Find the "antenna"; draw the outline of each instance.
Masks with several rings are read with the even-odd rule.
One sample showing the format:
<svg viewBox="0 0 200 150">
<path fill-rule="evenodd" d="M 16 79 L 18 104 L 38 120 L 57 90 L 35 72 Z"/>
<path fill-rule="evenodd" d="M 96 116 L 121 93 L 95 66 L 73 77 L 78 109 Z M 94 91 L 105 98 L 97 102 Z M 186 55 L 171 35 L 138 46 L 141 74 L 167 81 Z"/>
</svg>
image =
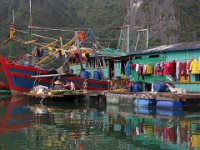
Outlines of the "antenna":
<svg viewBox="0 0 200 150">
<path fill-rule="evenodd" d="M 29 41 L 33 40 L 32 39 L 32 5 L 31 7 L 32 3 L 31 5 L 31 0 L 29 0 L 29 9 L 30 7 L 29 16 L 30 14 L 29 18 L 30 16 L 29 20 L 30 18 L 29 23 Z M 29 44 L 28 49 L 28 53 L 30 56 L 32 49 L 32 48 L 31 44 Z M 31 55 L 28 59 L 29 64 L 31 64 L 31 58 L 32 60 Z"/>
<path fill-rule="evenodd" d="M 15 20 L 14 19 L 14 9 L 12 9 L 12 21 L 13 25 Z"/>
<path fill-rule="evenodd" d="M 29 5 L 30 9 L 29 13 L 30 17 L 29 20 L 30 18 L 30 26 L 32 26 L 32 5 L 31 0 L 29 0 Z"/>
</svg>

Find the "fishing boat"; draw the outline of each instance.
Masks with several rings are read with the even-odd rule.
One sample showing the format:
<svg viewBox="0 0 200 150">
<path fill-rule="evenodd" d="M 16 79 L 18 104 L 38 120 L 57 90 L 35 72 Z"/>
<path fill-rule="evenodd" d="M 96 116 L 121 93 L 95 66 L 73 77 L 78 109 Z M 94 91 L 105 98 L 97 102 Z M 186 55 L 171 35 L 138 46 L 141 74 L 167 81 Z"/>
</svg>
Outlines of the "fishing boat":
<svg viewBox="0 0 200 150">
<path fill-rule="evenodd" d="M 60 54 L 67 53 L 71 54 L 68 57 L 70 60 L 72 53 L 77 53 L 79 58 L 75 65 L 74 62 L 68 64 L 71 76 L 64 76 L 65 80 L 71 80 L 75 83 L 76 89 L 84 89 L 83 83 L 87 78 L 87 90 L 109 90 L 110 79 L 115 76 L 121 76 L 121 68 L 122 64 L 118 63 L 117 60 L 109 59 L 117 56 L 126 55 L 126 53 L 122 53 L 114 51 L 110 51 L 109 48 L 109 53 L 99 54 L 97 49 L 95 47 L 95 38 L 90 28 L 85 32 L 80 31 L 76 31 L 73 38 L 63 45 L 62 43 L 57 49 L 51 45 L 53 45 L 60 40 L 54 41 L 46 45 L 42 46 L 39 50 L 47 49 L 52 46 L 51 52 L 47 50 L 47 54 L 40 58 L 38 62 L 33 63 L 32 46 L 36 40 L 32 39 L 32 28 L 33 30 L 32 24 L 31 15 L 30 16 L 30 22 L 29 29 L 30 39 L 25 43 L 28 44 L 28 52 L 27 57 L 25 61 L 19 64 L 10 60 L 10 59 L 3 56 L 0 57 L 0 62 L 2 70 L 5 76 L 6 80 L 8 84 L 8 87 L 11 91 L 12 95 L 21 95 L 25 92 L 27 92 L 33 87 L 35 82 L 39 81 L 41 85 L 49 87 L 51 86 L 51 79 L 46 78 L 46 79 L 31 78 L 31 76 L 38 75 L 44 75 L 51 74 L 52 69 L 54 66 L 50 63 L 56 56 Z M 92 51 L 87 57 L 88 52 L 81 48 L 80 46 L 83 42 L 86 35 L 89 35 L 87 41 L 91 41 L 89 42 L 92 43 Z M 58 68 L 54 69 L 54 73 L 59 73 L 59 69 L 65 64 L 66 60 Z M 50 68 L 44 67 L 48 62 Z M 73 49 L 73 43 L 75 43 L 76 50 Z M 11 32 L 11 37 L 13 37 L 13 32 Z M 30 14 L 31 14 L 31 7 L 30 9 Z M 10 58 L 12 53 L 10 52 Z M 64 72 L 67 70 L 61 70 Z M 84 54 L 84 58 L 82 58 Z"/>
</svg>

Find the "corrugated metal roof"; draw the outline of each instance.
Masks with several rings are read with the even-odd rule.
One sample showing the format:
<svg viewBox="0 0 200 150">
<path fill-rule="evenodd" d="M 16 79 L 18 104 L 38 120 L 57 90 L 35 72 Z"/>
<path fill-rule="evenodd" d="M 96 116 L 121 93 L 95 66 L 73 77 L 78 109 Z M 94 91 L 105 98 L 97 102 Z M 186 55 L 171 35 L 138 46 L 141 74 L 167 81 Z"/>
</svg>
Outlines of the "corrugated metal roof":
<svg viewBox="0 0 200 150">
<path fill-rule="evenodd" d="M 164 45 L 153 48 L 151 48 L 144 50 L 140 52 L 136 52 L 132 54 L 135 54 L 148 53 L 155 52 L 159 52 L 174 51 L 185 50 L 189 50 L 200 49 L 200 41 L 195 41 L 197 42 L 188 42 L 180 43 L 169 45 Z"/>
</svg>

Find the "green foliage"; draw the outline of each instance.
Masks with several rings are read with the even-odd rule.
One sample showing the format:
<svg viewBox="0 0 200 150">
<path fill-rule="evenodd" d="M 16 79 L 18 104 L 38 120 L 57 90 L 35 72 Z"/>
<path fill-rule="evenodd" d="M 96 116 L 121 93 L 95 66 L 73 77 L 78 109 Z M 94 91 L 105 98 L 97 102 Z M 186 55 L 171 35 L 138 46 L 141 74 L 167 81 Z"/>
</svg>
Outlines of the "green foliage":
<svg viewBox="0 0 200 150">
<path fill-rule="evenodd" d="M 170 27 L 166 28 L 165 32 L 163 33 L 168 37 L 169 37 L 175 34 L 176 34 L 177 30 L 176 32 L 176 29 L 172 28 L 168 28 Z"/>
<path fill-rule="evenodd" d="M 149 42 L 150 43 L 150 47 L 152 47 L 159 46 L 161 43 L 161 39 L 155 38 L 156 39 L 152 38 L 151 38 Z"/>
<path fill-rule="evenodd" d="M 174 0 L 174 3 L 176 7 L 176 17 L 179 18 L 180 22 L 180 42 L 191 41 L 193 40 L 193 35 L 191 35 L 195 32 L 199 32 L 200 30 L 200 15 L 199 11 L 200 5 L 200 0 Z M 200 37 L 197 37 L 196 40 L 200 40 Z"/>
</svg>

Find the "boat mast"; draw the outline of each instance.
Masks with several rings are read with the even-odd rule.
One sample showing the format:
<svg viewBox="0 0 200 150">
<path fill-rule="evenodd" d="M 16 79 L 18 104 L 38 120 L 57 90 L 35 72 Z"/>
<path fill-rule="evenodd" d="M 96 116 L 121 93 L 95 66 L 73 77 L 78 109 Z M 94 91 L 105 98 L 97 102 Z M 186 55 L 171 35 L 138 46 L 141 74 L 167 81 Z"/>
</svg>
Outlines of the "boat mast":
<svg viewBox="0 0 200 150">
<path fill-rule="evenodd" d="M 10 34 L 9 39 L 11 39 L 9 42 L 9 47 L 8 60 L 11 60 L 13 56 L 13 48 L 14 44 L 13 43 L 12 38 L 14 38 L 14 8 L 12 11 L 12 21 L 10 25 Z"/>
<path fill-rule="evenodd" d="M 30 14 L 29 19 L 29 41 L 33 40 L 32 39 L 32 5 L 31 0 L 29 0 L 29 16 Z M 31 56 L 32 46 L 33 45 L 29 44 L 28 49 L 28 55 L 29 53 L 28 61 L 30 65 L 31 63 Z"/>
</svg>

